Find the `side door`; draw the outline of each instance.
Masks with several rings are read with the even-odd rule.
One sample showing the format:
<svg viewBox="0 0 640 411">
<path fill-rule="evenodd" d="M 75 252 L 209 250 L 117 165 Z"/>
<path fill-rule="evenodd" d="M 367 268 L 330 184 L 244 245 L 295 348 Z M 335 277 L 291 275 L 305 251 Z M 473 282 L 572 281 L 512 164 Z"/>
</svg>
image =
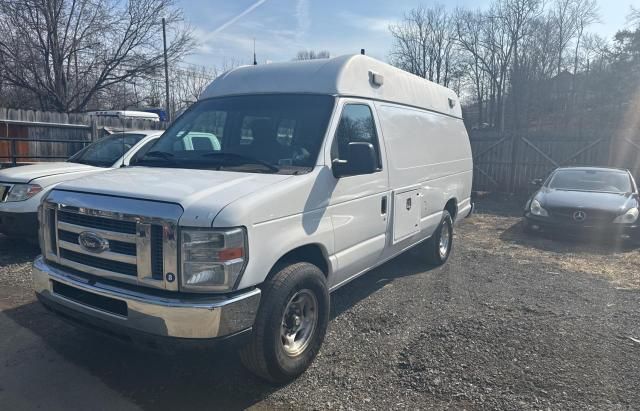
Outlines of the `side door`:
<svg viewBox="0 0 640 411">
<path fill-rule="evenodd" d="M 369 174 L 344 176 L 336 179 L 329 203 L 329 208 L 334 230 L 334 249 L 338 267 L 330 284 L 334 287 L 378 263 L 385 248 L 390 205 L 388 176 L 384 146 L 380 137 L 374 106 L 366 100 L 346 99 L 340 102 L 340 117 L 327 154 L 330 165 L 336 160 L 345 160 L 349 142 L 366 142 L 373 145 L 378 161 L 377 171 Z"/>
</svg>

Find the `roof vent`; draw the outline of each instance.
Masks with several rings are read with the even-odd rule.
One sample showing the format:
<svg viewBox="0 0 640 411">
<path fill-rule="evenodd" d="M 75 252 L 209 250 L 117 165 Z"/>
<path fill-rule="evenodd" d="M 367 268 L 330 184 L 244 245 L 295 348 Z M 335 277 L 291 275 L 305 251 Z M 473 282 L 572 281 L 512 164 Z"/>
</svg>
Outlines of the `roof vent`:
<svg viewBox="0 0 640 411">
<path fill-rule="evenodd" d="M 368 73 L 369 77 L 369 80 L 372 85 L 378 86 L 382 86 L 384 83 L 384 76 L 380 74 L 370 70 Z"/>
<path fill-rule="evenodd" d="M 456 103 L 454 99 L 450 98 L 448 98 L 448 101 L 449 107 L 453 109 Z"/>
</svg>

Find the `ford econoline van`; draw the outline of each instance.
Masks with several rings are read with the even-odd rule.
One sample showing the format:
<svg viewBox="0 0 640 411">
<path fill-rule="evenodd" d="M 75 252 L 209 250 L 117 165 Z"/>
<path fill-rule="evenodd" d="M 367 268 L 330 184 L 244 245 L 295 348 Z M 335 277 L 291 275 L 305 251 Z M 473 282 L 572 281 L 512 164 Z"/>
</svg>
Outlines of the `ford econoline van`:
<svg viewBox="0 0 640 411">
<path fill-rule="evenodd" d="M 426 266 L 446 263 L 452 248 L 454 223 L 471 212 L 472 157 L 457 95 L 450 90 L 366 56 L 358 55 L 330 59 L 236 68 L 213 81 L 196 104 L 175 121 L 146 154 L 129 167 L 93 175 L 56 186 L 43 201 L 40 212 L 42 256 L 35 261 L 33 273 L 36 295 L 48 308 L 80 322 L 134 338 L 162 337 L 185 342 L 211 342 L 237 338 L 243 364 L 268 381 L 283 382 L 296 377 L 310 365 L 321 347 L 329 321 L 330 293 L 366 272 L 413 247 L 418 247 Z"/>
</svg>

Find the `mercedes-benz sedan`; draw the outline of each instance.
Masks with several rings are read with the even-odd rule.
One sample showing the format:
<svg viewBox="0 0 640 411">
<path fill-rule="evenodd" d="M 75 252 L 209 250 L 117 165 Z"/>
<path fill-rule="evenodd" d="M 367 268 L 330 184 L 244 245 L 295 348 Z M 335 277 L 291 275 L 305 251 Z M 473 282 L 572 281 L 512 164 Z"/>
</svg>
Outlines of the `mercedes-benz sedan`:
<svg viewBox="0 0 640 411">
<path fill-rule="evenodd" d="M 640 239 L 640 228 L 639 213 L 640 201 L 637 187 L 633 177 L 628 170 L 609 168 L 583 167 L 557 168 L 544 182 L 536 180 L 540 187 L 527 202 L 524 214 L 528 228 L 532 231 L 553 231 L 573 234 L 580 233 L 591 237 L 622 236 Z"/>
</svg>

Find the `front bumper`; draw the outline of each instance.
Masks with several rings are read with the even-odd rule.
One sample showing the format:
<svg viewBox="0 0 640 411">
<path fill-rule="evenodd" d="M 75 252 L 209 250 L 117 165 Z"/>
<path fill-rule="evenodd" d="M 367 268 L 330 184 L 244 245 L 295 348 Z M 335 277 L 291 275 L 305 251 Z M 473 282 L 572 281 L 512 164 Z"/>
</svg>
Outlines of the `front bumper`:
<svg viewBox="0 0 640 411">
<path fill-rule="evenodd" d="M 143 335 L 181 339 L 200 340 L 215 339 L 235 335 L 251 329 L 258 309 L 261 293 L 257 288 L 242 294 L 210 297 L 196 296 L 192 298 L 180 297 L 161 297 L 114 286 L 110 284 L 84 279 L 47 264 L 43 257 L 38 257 L 33 264 L 33 282 L 35 291 L 40 301 L 49 308 L 62 314 L 101 329 L 135 337 Z M 115 313 L 87 303 L 92 297 L 104 303 L 101 307 L 122 306 L 124 311 Z M 73 290 L 63 296 L 55 290 Z M 83 298 L 73 298 L 77 295 Z"/>
<path fill-rule="evenodd" d="M 607 236 L 611 237 L 618 236 L 626 236 L 640 241 L 640 224 L 618 224 L 614 223 L 602 224 L 583 224 L 558 220 L 550 218 L 535 216 L 527 212 L 524 216 L 530 227 L 534 228 L 538 230 L 565 234 L 568 235 L 581 235 L 586 233 L 601 236 Z"/>
<path fill-rule="evenodd" d="M 0 211 L 0 233 L 12 236 L 29 238 L 33 239 L 37 239 L 38 233 L 38 227 L 37 212 L 26 212 L 22 213 L 18 212 L 14 212 Z"/>
</svg>

